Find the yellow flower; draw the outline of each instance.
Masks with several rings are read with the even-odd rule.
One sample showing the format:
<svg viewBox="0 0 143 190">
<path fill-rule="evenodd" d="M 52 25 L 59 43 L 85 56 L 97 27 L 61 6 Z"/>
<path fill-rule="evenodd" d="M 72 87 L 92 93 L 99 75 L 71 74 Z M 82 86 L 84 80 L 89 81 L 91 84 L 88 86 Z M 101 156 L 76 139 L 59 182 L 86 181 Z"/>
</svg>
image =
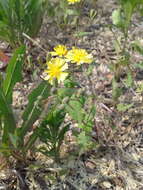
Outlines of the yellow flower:
<svg viewBox="0 0 143 190">
<path fill-rule="evenodd" d="M 67 0 L 69 4 L 74 4 L 80 2 L 82 0 Z"/>
<path fill-rule="evenodd" d="M 44 79 L 49 81 L 52 85 L 54 81 L 56 78 L 58 82 L 58 83 L 63 82 L 68 75 L 68 73 L 67 72 L 63 72 L 67 69 L 68 69 L 68 64 L 61 58 L 57 58 L 59 57 L 51 59 L 48 63 L 47 61 L 47 70 L 46 68 L 45 72 L 47 75 Z"/>
<path fill-rule="evenodd" d="M 81 49 L 73 47 L 72 50 L 69 51 L 66 56 L 68 62 L 69 61 L 73 63 L 77 63 L 77 65 L 79 65 L 85 63 L 89 63 L 93 62 L 93 57 L 90 53 L 89 55 L 85 49 Z"/>
<path fill-rule="evenodd" d="M 51 54 L 53 56 L 60 56 L 61 57 L 66 55 L 67 54 L 67 50 L 66 46 L 62 45 L 57 45 L 54 49 L 53 53 L 52 51 Z"/>
</svg>

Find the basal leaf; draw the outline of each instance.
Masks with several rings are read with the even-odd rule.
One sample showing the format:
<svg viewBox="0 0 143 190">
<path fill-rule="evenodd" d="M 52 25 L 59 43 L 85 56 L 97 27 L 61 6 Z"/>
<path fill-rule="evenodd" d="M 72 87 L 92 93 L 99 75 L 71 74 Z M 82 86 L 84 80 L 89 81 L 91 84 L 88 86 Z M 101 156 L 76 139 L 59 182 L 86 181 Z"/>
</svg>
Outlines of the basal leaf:
<svg viewBox="0 0 143 190">
<path fill-rule="evenodd" d="M 4 143 L 8 143 L 7 140 L 9 136 L 10 133 L 13 134 L 16 128 L 16 124 L 13 114 L 11 107 L 8 103 L 3 91 L 3 90 L 0 86 L 0 113 L 3 118 L 4 126 L 3 131 L 4 129 L 3 134 L 3 141 Z"/>
<path fill-rule="evenodd" d="M 24 137 L 27 132 L 31 129 L 36 120 L 39 118 L 43 108 L 45 106 L 40 103 L 47 98 L 50 94 L 50 86 L 46 81 L 42 81 L 38 86 L 37 88 L 33 90 L 31 94 L 30 93 L 29 98 L 28 96 L 29 102 L 26 109 L 25 110 L 22 117 L 23 119 L 23 123 L 21 129 L 20 136 L 23 137 Z"/>
<path fill-rule="evenodd" d="M 74 120 L 78 121 L 80 124 L 83 120 L 85 115 L 85 110 L 84 112 L 83 105 L 84 103 L 82 97 L 80 99 L 80 97 L 77 99 L 74 94 L 71 99 L 68 104 L 67 104 L 65 108 L 66 108 L 66 110 Z"/>
<path fill-rule="evenodd" d="M 6 72 L 6 77 L 3 83 L 3 90 L 6 97 L 9 103 L 12 103 L 12 93 L 14 85 L 18 82 L 21 81 L 22 77 L 21 73 L 23 61 L 24 61 L 25 48 L 26 47 L 22 46 L 16 50 L 8 65 Z"/>
</svg>

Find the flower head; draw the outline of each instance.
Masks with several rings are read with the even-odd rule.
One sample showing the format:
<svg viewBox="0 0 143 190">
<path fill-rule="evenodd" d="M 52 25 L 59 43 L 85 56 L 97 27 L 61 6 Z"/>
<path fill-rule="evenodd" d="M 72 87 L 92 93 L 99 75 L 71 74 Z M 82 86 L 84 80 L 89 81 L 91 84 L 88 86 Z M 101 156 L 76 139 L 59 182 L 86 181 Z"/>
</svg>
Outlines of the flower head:
<svg viewBox="0 0 143 190">
<path fill-rule="evenodd" d="M 49 81 L 52 85 L 54 81 L 56 78 L 58 82 L 58 83 L 63 82 L 68 75 L 68 73 L 67 72 L 63 72 L 67 69 L 68 69 L 68 64 L 61 58 L 57 58 L 59 57 L 51 59 L 48 63 L 47 61 L 47 64 L 48 68 L 45 71 L 45 72 L 47 75 L 44 79 Z"/>
<path fill-rule="evenodd" d="M 82 0 L 67 0 L 69 4 L 74 4 L 80 2 Z"/>
<path fill-rule="evenodd" d="M 69 61 L 73 63 L 77 63 L 77 65 L 79 65 L 85 63 L 89 63 L 93 62 L 93 57 L 90 53 L 89 55 L 85 49 L 81 49 L 73 47 L 72 50 L 69 51 L 66 56 L 68 62 Z"/>
<path fill-rule="evenodd" d="M 61 57 L 66 55 L 67 54 L 67 50 L 66 46 L 62 45 L 56 45 L 58 46 L 54 47 L 54 51 L 52 52 L 51 53 L 52 56 L 60 56 Z"/>
</svg>

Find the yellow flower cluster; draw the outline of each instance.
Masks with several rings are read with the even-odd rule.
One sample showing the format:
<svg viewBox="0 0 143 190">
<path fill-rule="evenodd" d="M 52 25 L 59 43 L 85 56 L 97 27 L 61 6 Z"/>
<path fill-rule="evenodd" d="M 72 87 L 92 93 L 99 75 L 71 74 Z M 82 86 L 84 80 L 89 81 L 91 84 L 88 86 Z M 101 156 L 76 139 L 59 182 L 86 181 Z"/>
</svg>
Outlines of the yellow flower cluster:
<svg viewBox="0 0 143 190">
<path fill-rule="evenodd" d="M 71 62 L 72 63 L 77 63 L 77 65 L 80 65 L 84 63 L 91 63 L 93 60 L 93 58 L 91 54 L 88 54 L 86 50 L 85 49 L 81 49 L 73 47 L 72 50 L 69 51 L 66 56 L 67 60 Z"/>
<path fill-rule="evenodd" d="M 74 4 L 80 2 L 82 0 L 67 0 L 69 4 Z"/>
<path fill-rule="evenodd" d="M 68 69 L 68 64 L 64 61 L 65 60 L 58 57 L 55 58 L 53 58 L 48 62 L 47 63 L 47 70 L 46 68 L 45 73 L 47 73 L 47 77 L 46 75 L 45 80 L 47 80 L 51 83 L 49 84 L 53 84 L 55 78 L 56 79 L 57 79 L 59 83 L 64 81 L 65 79 L 68 75 L 68 73 L 64 71 Z"/>
<path fill-rule="evenodd" d="M 66 55 L 68 51 L 66 47 L 67 46 L 61 45 L 57 45 L 54 49 L 53 53 L 52 51 L 51 54 L 53 56 L 57 56 L 62 57 Z"/>
<path fill-rule="evenodd" d="M 74 47 L 70 50 L 68 51 L 66 46 L 62 45 L 56 45 L 58 46 L 54 47 L 54 51 L 50 52 L 50 53 L 53 57 L 51 60 L 46 63 L 47 65 L 47 69 L 45 70 L 46 76 L 44 79 L 49 81 L 52 85 L 54 81 L 55 78 L 58 82 L 58 83 L 63 82 L 66 78 L 68 75 L 68 73 L 66 72 L 68 68 L 68 63 L 75 63 L 78 65 L 80 65 L 84 63 L 92 63 L 93 61 L 93 57 L 90 53 L 89 55 L 85 49 L 81 49 Z"/>
</svg>

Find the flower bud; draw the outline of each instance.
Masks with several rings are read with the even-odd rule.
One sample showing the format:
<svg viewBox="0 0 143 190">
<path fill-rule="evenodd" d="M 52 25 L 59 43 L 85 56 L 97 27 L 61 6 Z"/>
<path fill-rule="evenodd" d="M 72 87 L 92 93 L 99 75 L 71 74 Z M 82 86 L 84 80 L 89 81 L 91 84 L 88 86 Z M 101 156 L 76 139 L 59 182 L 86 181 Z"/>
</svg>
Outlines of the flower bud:
<svg viewBox="0 0 143 190">
<path fill-rule="evenodd" d="M 38 100 L 40 101 L 42 98 L 42 96 L 38 96 L 37 99 Z"/>
<path fill-rule="evenodd" d="M 67 97 L 66 97 L 62 100 L 62 104 L 64 104 L 68 103 L 69 99 L 68 95 Z"/>
<path fill-rule="evenodd" d="M 66 105 L 62 104 L 58 106 L 58 109 L 61 110 L 65 108 L 65 106 Z"/>
</svg>

